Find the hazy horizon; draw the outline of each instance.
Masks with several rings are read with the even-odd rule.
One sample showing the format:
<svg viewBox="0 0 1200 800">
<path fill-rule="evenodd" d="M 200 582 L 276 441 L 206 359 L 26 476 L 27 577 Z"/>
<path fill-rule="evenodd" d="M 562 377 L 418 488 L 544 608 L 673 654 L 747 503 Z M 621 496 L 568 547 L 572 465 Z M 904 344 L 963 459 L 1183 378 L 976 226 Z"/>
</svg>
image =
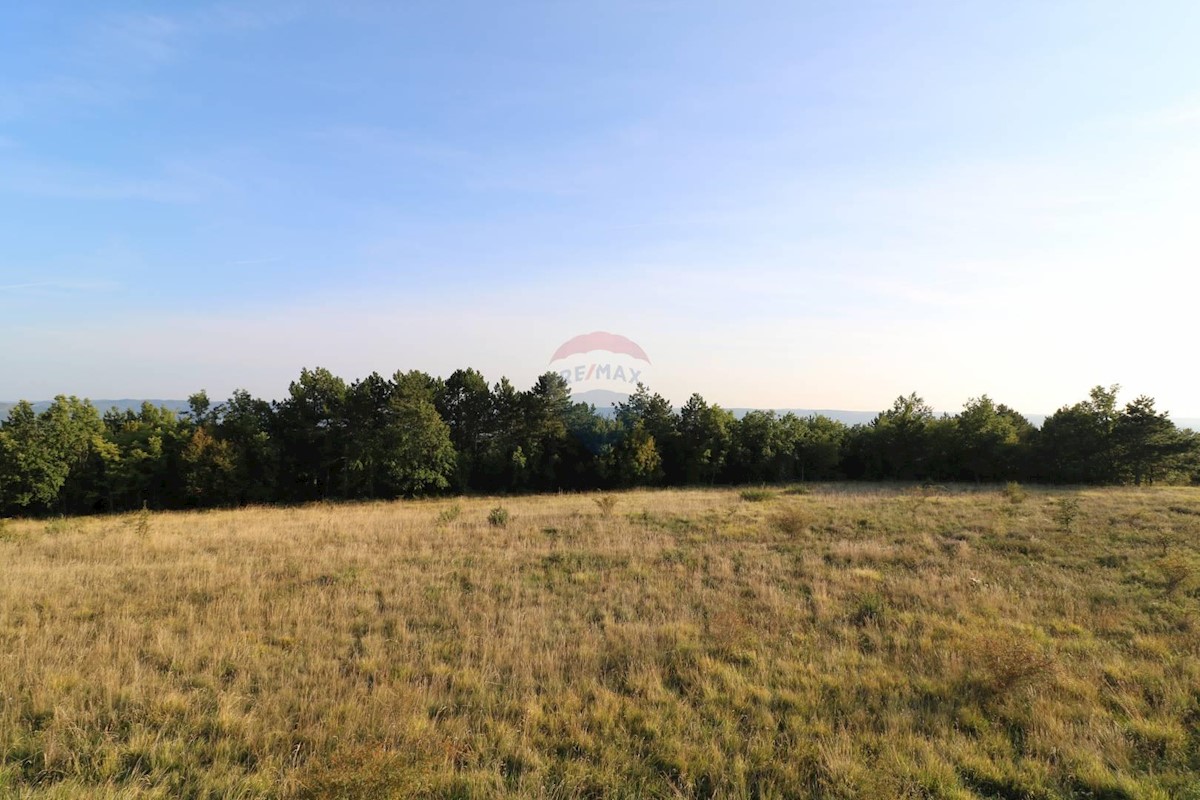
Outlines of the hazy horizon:
<svg viewBox="0 0 1200 800">
<path fill-rule="evenodd" d="M 1135 11 L 1122 3 L 1019 3 L 991 9 L 956 5 L 639 3 L 394 6 L 370 3 L 195 4 L 183 9 L 122 1 L 114 4 L 51 3 L 14 7 L 0 41 L 0 400 L 44 400 L 56 395 L 181 398 L 201 388 L 220 399 L 236 388 L 277 399 L 303 367 L 324 366 L 347 378 L 414 368 L 442 375 L 462 366 L 527 387 L 566 338 L 598 329 L 623 334 L 643 346 L 655 367 L 651 386 L 678 404 L 694 391 L 725 407 L 878 410 L 912 390 L 947 412 L 982 394 L 1033 415 L 1084 399 L 1091 385 L 1121 383 L 1123 402 L 1148 393 L 1176 419 L 1200 418 L 1200 381 L 1188 366 L 1200 239 L 1200 7 L 1177 1 Z"/>
</svg>

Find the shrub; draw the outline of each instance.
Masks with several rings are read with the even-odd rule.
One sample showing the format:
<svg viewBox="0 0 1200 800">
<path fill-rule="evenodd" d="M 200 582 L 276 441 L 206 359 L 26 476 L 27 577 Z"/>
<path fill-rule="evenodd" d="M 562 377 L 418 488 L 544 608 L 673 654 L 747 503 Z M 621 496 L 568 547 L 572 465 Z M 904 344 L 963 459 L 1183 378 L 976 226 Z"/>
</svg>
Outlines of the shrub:
<svg viewBox="0 0 1200 800">
<path fill-rule="evenodd" d="M 74 527 L 73 523 L 64 517 L 60 516 L 49 521 L 46 526 L 46 533 L 52 536 L 70 533 Z"/>
<path fill-rule="evenodd" d="M 983 687 L 991 693 L 1001 695 L 1045 681 L 1052 674 L 1054 665 L 1052 657 L 1025 640 L 1011 636 L 985 637 L 980 643 L 978 651 L 981 662 Z"/>
<path fill-rule="evenodd" d="M 441 511 L 438 515 L 437 522 L 443 525 L 451 523 L 461 516 L 461 508 L 459 504 L 455 503 Z"/>
<path fill-rule="evenodd" d="M 490 510 L 488 517 L 488 523 L 494 527 L 506 527 L 509 521 L 510 517 L 509 511 L 500 505 Z"/>
<path fill-rule="evenodd" d="M 740 496 L 743 501 L 752 502 L 761 502 L 769 500 L 775 497 L 775 492 L 764 488 L 754 488 L 752 489 L 745 489 L 740 492 Z"/>
<path fill-rule="evenodd" d="M 1163 578 L 1165 591 L 1169 596 L 1190 584 L 1196 570 L 1191 562 L 1181 554 L 1175 552 L 1160 559 L 1157 566 Z"/>
<path fill-rule="evenodd" d="M 150 529 L 151 513 L 144 503 L 143 508 L 138 512 L 134 521 L 134 529 L 139 536 L 144 536 L 148 534 Z"/>
<path fill-rule="evenodd" d="M 1018 505 L 1024 502 L 1027 498 L 1027 492 L 1017 481 L 1009 481 L 1003 489 L 1003 494 L 1008 501 L 1014 505 Z"/>
<path fill-rule="evenodd" d="M 1053 514 L 1054 520 L 1062 531 L 1066 532 L 1071 530 L 1074 526 L 1079 514 L 1080 506 L 1078 498 L 1072 497 L 1063 497 L 1058 499 Z"/>
<path fill-rule="evenodd" d="M 617 498 L 611 495 L 604 495 L 593 499 L 596 504 L 602 517 L 611 517 L 617 503 Z"/>
<path fill-rule="evenodd" d="M 806 531 L 811 523 L 811 517 L 803 508 L 793 507 L 782 511 L 774 517 L 773 522 L 777 530 L 788 535 L 797 535 Z"/>
</svg>

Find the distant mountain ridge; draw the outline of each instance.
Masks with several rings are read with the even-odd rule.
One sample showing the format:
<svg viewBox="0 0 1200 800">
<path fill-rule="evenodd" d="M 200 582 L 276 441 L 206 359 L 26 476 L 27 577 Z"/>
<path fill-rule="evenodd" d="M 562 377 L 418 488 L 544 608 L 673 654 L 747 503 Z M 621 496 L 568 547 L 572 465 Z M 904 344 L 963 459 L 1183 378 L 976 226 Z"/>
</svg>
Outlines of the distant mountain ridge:
<svg viewBox="0 0 1200 800">
<path fill-rule="evenodd" d="M 831 409 L 782 408 L 773 410 L 779 415 L 790 413 L 800 416 L 822 415 L 850 426 L 870 423 L 880 412 Z M 181 412 L 188 410 L 188 402 L 183 400 L 143 399 L 91 400 L 92 404 L 103 413 L 112 408 L 122 411 L 140 409 L 143 403 L 148 402 L 155 406 Z M 594 405 L 598 412 L 607 416 L 612 414 L 612 405 L 627 398 L 614 392 L 590 392 L 581 394 L 574 399 Z M 1200 431 L 1200 418 L 1171 418 L 1178 427 Z M 1036 427 L 1041 427 L 1047 415 L 1025 414 L 1026 418 Z M 6 418 L 10 409 L 15 406 L 17 402 L 0 402 L 0 420 Z M 738 419 L 753 410 L 770 410 L 738 407 L 729 409 Z M 39 401 L 32 404 L 36 412 L 40 412 L 49 407 L 51 401 Z"/>
</svg>

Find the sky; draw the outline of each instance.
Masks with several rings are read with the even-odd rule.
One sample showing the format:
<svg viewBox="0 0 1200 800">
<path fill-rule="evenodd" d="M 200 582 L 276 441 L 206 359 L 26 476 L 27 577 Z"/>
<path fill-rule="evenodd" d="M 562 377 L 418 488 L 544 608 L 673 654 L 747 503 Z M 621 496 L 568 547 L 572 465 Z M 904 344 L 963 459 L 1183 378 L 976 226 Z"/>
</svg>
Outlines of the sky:
<svg viewBox="0 0 1200 800">
<path fill-rule="evenodd" d="M 413 368 L 444 375 L 466 365 L 526 387 L 545 369 L 557 345 L 577 334 L 610 330 L 640 343 L 653 363 L 652 387 L 678 403 L 695 391 L 727 407 L 880 409 L 913 390 L 941 411 L 983 394 L 1032 414 L 1084 399 L 1091 385 L 1121 383 L 1124 401 L 1148 393 L 1175 417 L 1200 417 L 1195 319 L 1200 259 L 1200 4 L 1193 2 L 721 2 L 340 2 L 28 3 L 6 7 L 0 31 L 0 399 L 184 397 L 201 388 L 220 398 L 237 388 L 278 399 L 303 367 L 324 366 L 347 378 Z"/>
</svg>

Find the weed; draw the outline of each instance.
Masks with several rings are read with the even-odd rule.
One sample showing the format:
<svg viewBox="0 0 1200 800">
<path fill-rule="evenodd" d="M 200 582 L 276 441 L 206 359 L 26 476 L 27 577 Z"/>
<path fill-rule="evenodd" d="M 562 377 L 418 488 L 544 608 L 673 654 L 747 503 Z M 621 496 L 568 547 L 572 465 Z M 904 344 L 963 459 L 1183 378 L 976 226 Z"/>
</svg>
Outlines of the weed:
<svg viewBox="0 0 1200 800">
<path fill-rule="evenodd" d="M 612 495 L 605 495 L 594 498 L 593 501 L 598 508 L 601 516 L 605 518 L 611 517 L 618 502 L 616 497 Z"/>
<path fill-rule="evenodd" d="M 751 488 L 740 491 L 740 497 L 743 501 L 752 502 L 762 502 L 770 500 L 776 496 L 774 491 L 763 488 Z"/>
<path fill-rule="evenodd" d="M 487 518 L 490 525 L 494 527 L 503 528 L 507 526 L 510 519 L 510 514 L 508 510 L 502 506 L 497 506 L 490 510 Z"/>
<path fill-rule="evenodd" d="M 461 514 L 461 507 L 457 502 L 441 511 L 436 518 L 439 525 L 447 525 L 453 522 L 459 518 Z"/>
<path fill-rule="evenodd" d="M 861 626 L 871 623 L 881 623 L 884 617 L 886 608 L 886 602 L 881 595 L 875 592 L 867 592 L 860 597 L 850 617 L 852 623 L 857 626 Z"/>
<path fill-rule="evenodd" d="M 137 514 L 134 521 L 134 529 L 137 534 L 142 537 L 147 536 L 150 531 L 151 523 L 151 513 L 144 502 L 143 507 Z"/>
</svg>

